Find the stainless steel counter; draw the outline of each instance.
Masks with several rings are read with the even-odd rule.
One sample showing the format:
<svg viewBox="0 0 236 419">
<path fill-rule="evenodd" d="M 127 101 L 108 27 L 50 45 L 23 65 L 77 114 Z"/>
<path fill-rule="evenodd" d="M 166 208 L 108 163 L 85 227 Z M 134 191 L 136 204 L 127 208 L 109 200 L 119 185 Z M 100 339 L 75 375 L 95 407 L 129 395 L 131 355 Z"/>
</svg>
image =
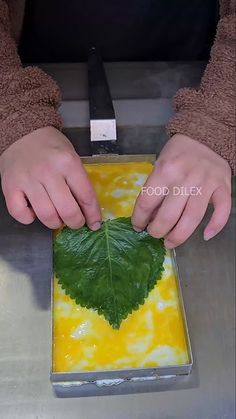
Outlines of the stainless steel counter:
<svg viewBox="0 0 236 419">
<path fill-rule="evenodd" d="M 130 394 L 100 397 L 60 399 L 54 396 L 49 380 L 50 364 L 50 299 L 51 249 L 50 232 L 38 223 L 26 227 L 16 222 L 7 214 L 2 196 L 0 202 L 0 419 L 7 419 L 125 419 L 234 419 L 234 384 L 235 364 L 234 353 L 235 337 L 234 332 L 235 228 L 235 204 L 227 227 L 218 237 L 206 243 L 202 239 L 204 221 L 197 231 L 187 243 L 176 251 L 182 280 L 182 287 L 194 358 L 194 365 L 192 375 L 180 382 L 174 381 L 168 385 L 164 385 L 160 392 L 155 392 L 155 383 L 149 383 L 147 388 L 141 382 L 136 394 L 132 394 L 133 388 L 129 389 Z"/>
</svg>

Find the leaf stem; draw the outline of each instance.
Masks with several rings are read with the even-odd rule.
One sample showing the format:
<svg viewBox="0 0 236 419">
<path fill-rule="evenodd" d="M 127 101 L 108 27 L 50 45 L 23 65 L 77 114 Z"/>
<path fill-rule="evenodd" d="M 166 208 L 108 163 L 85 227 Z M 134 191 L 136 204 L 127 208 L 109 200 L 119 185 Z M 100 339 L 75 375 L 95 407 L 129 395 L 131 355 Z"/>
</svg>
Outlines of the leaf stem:
<svg viewBox="0 0 236 419">
<path fill-rule="evenodd" d="M 109 233 L 108 226 L 109 222 L 106 222 L 105 225 L 105 234 L 107 251 L 108 257 L 109 266 L 109 270 L 110 276 L 109 274 L 111 289 L 112 289 L 113 299 L 114 310 L 116 318 L 117 326 L 118 324 L 118 314 L 116 302 L 114 289 L 113 282 L 112 267 L 111 260 L 111 256 L 109 240 Z"/>
</svg>

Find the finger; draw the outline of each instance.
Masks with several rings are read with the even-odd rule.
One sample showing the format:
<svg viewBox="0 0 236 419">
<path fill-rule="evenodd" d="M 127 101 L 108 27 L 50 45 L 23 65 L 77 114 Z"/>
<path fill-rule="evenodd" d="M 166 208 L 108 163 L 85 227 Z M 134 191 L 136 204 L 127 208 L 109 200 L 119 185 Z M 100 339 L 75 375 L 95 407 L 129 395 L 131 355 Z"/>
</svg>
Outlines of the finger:
<svg viewBox="0 0 236 419">
<path fill-rule="evenodd" d="M 26 225 L 30 224 L 34 221 L 36 217 L 34 212 L 32 208 L 30 208 L 27 200 L 25 195 L 23 191 L 17 190 L 13 188 L 11 190 L 10 188 L 6 190 L 3 185 L 2 190 L 3 188 L 3 193 L 5 197 L 7 208 L 10 215 L 15 219 L 21 223 Z"/>
<path fill-rule="evenodd" d="M 46 226 L 51 229 L 56 229 L 62 227 L 62 221 L 59 216 L 43 185 L 37 182 L 32 185 L 30 189 L 26 191 L 27 197 L 35 213 L 40 221 Z"/>
<path fill-rule="evenodd" d="M 161 179 L 157 177 L 157 172 L 155 167 L 153 171 L 144 185 L 135 203 L 135 204 L 131 220 L 133 227 L 137 231 L 141 231 L 145 229 L 152 216 L 154 210 L 160 205 L 164 198 L 166 193 L 167 189 L 163 183 L 162 183 Z"/>
<path fill-rule="evenodd" d="M 228 220 L 230 214 L 231 208 L 231 195 L 229 190 L 223 187 L 219 187 L 221 188 L 216 189 L 212 195 L 211 199 L 214 209 L 214 211 L 209 222 L 204 231 L 204 240 L 208 240 L 212 238 L 221 231 L 226 224 Z"/>
<path fill-rule="evenodd" d="M 85 219 L 79 207 L 78 203 L 77 203 L 63 177 L 58 177 L 57 179 L 49 180 L 44 186 L 60 217 L 66 225 L 72 228 L 79 228 L 83 226 L 85 222 Z"/>
<path fill-rule="evenodd" d="M 210 197 L 210 194 L 206 193 L 200 197 L 198 196 L 190 196 L 188 200 L 182 215 L 177 224 L 171 232 L 166 236 L 165 241 L 165 246 L 170 249 L 176 247 L 184 242 L 190 237 L 202 220 L 206 212 Z"/>
<path fill-rule="evenodd" d="M 189 196 L 183 195 L 174 196 L 172 192 L 171 194 L 167 195 L 161 204 L 156 214 L 154 219 L 148 225 L 147 229 L 150 235 L 157 238 L 160 238 L 165 236 L 171 231 L 178 221 L 184 209 Z"/>
<path fill-rule="evenodd" d="M 66 177 L 66 181 L 73 195 L 81 208 L 87 224 L 92 230 L 96 230 L 100 228 L 101 222 L 101 212 L 98 203 L 95 191 L 92 186 L 87 174 L 82 164 L 79 159 L 76 165 L 70 172 Z"/>
</svg>

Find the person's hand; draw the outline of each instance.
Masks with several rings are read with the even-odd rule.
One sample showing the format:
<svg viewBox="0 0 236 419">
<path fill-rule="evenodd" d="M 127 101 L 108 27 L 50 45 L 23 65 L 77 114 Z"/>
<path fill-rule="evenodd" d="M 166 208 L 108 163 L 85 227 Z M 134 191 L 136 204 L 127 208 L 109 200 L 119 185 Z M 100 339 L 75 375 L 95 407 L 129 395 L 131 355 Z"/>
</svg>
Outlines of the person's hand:
<svg viewBox="0 0 236 419">
<path fill-rule="evenodd" d="M 36 217 L 44 224 L 51 229 L 59 228 L 63 223 L 72 228 L 79 228 L 86 222 L 91 229 L 95 230 L 100 228 L 101 215 L 95 192 L 82 165 L 80 158 L 67 138 L 53 127 L 46 127 L 37 130 L 23 137 L 8 148 L 0 157 L 0 172 L 3 192 L 9 213 L 17 220 L 24 224 L 31 224 Z"/>
<path fill-rule="evenodd" d="M 135 230 L 140 231 L 147 227 L 149 234 L 157 238 L 165 237 L 166 248 L 173 248 L 185 242 L 192 234 L 203 218 L 209 203 L 213 203 L 214 211 L 209 222 L 204 231 L 204 239 L 208 240 L 220 232 L 227 222 L 231 208 L 231 170 L 227 162 L 220 156 L 206 146 L 184 135 L 176 134 L 166 144 L 157 160 L 154 168 L 137 199 L 132 216 L 132 223 Z"/>
</svg>

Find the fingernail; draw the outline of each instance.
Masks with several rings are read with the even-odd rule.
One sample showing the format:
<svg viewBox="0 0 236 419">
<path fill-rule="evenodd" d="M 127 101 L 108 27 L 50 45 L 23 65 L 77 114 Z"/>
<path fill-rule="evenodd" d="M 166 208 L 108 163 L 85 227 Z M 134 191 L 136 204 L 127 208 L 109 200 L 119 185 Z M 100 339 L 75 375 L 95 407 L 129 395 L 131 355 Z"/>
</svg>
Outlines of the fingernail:
<svg viewBox="0 0 236 419">
<path fill-rule="evenodd" d="M 215 231 L 213 230 L 206 230 L 208 231 L 204 231 L 204 240 L 207 241 L 214 237 L 215 235 Z"/>
<path fill-rule="evenodd" d="M 166 241 L 165 239 L 164 244 L 167 249 L 173 249 L 175 246 L 171 241 L 167 240 Z"/>
<path fill-rule="evenodd" d="M 89 226 L 90 229 L 94 231 L 96 231 L 100 229 L 101 225 L 101 223 L 99 222 L 95 222 L 94 224 L 90 225 Z"/>
<path fill-rule="evenodd" d="M 141 232 L 142 230 L 142 229 L 138 227 L 133 225 L 133 229 L 137 232 Z"/>
</svg>

